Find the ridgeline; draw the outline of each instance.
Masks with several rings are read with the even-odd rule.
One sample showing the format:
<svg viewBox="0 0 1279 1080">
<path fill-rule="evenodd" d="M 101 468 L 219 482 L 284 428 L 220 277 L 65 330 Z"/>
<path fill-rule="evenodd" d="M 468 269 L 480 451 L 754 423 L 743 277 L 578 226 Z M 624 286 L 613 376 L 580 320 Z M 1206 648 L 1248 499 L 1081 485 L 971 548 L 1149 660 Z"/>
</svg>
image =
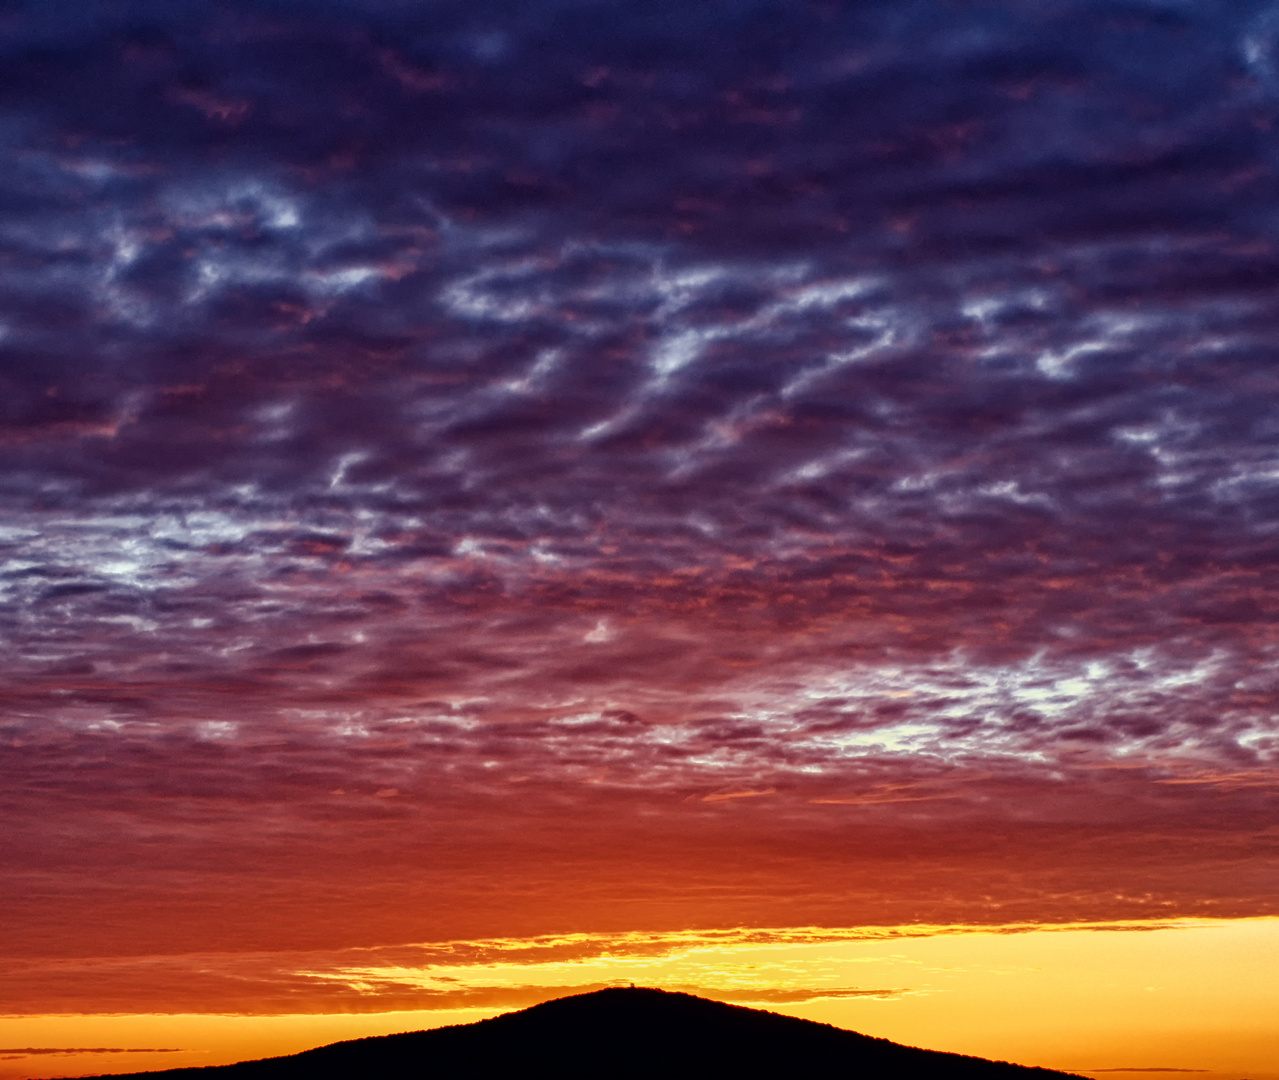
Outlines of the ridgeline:
<svg viewBox="0 0 1279 1080">
<path fill-rule="evenodd" d="M 613 988 L 555 1000 L 472 1024 L 341 1042 L 289 1056 L 226 1065 L 114 1075 L 162 1080 L 314 1080 L 318 1078 L 442 1078 L 552 1076 L 556 1078 L 652 1078 L 656 1080 L 827 1077 L 854 1080 L 1050 1080 L 1073 1074 L 909 1047 L 824 1024 L 760 1010 L 724 1004 L 687 994 L 643 988 Z"/>
</svg>

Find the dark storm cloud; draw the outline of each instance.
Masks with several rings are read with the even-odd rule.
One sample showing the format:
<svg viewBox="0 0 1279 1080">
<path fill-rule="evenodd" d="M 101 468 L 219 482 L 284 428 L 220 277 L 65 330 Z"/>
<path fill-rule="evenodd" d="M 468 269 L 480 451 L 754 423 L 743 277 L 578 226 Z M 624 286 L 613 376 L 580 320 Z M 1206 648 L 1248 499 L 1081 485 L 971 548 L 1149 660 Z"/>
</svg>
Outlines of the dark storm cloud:
<svg viewBox="0 0 1279 1080">
<path fill-rule="evenodd" d="M 573 807 L 611 791 L 618 804 L 823 829 L 834 819 L 927 823 L 999 815 L 1088 825 L 1204 822 L 1244 837 L 1268 821 L 1275 756 L 1276 324 L 1279 11 L 1264 4 L 1148 3 L 732 3 L 8 5 L 1 18 L 0 486 L 9 507 L 0 525 L 6 806 L 34 822 L 24 858 L 43 873 L 50 834 L 84 845 L 109 813 L 122 850 L 141 850 L 160 814 L 207 843 L 262 819 L 293 843 L 326 822 L 353 844 L 388 819 L 470 820 L 501 804 Z"/>
</svg>

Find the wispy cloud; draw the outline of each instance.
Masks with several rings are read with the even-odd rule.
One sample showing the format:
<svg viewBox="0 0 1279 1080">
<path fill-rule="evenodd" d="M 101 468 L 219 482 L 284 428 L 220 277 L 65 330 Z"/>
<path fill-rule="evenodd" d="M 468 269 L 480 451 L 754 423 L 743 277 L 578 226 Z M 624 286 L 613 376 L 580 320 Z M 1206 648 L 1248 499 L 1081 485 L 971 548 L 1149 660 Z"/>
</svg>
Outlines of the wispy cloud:
<svg viewBox="0 0 1279 1080">
<path fill-rule="evenodd" d="M 181 1048 L 145 1048 L 71 1047 L 66 1048 L 28 1047 L 0 1048 L 0 1055 L 28 1056 L 51 1055 L 106 1054 L 167 1053 L 181 1053 L 186 1051 Z"/>
<path fill-rule="evenodd" d="M 311 951 L 270 951 L 4 961 L 0 1011 L 113 1013 L 211 1011 L 235 1013 L 377 1012 L 521 1007 L 552 997 L 634 982 L 696 993 L 724 1001 L 787 1004 L 848 998 L 887 998 L 933 992 L 924 986 L 886 986 L 872 979 L 873 955 L 838 963 L 832 957 L 844 947 L 954 937 L 1203 930 L 1213 924 L 1143 921 L 1126 923 L 959 925 L 829 928 L 739 928 L 661 932 L 581 933 L 451 941 Z"/>
</svg>

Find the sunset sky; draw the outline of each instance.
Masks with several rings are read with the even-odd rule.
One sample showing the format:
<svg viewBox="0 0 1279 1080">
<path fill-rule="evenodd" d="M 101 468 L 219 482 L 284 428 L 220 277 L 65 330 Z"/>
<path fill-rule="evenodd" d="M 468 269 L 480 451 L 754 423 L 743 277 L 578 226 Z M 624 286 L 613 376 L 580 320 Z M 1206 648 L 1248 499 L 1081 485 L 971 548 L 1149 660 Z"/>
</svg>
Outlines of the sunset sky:
<svg viewBox="0 0 1279 1080">
<path fill-rule="evenodd" d="M 578 990 L 632 980 L 790 1012 L 921 1045 L 1078 1070 L 1193 1069 L 1223 1080 L 1279 1074 L 1279 220 L 1279 6 L 1266 0 L 3 0 L 0 25 L 0 1078 L 228 1061 L 366 1034 L 472 1019 Z"/>
</svg>

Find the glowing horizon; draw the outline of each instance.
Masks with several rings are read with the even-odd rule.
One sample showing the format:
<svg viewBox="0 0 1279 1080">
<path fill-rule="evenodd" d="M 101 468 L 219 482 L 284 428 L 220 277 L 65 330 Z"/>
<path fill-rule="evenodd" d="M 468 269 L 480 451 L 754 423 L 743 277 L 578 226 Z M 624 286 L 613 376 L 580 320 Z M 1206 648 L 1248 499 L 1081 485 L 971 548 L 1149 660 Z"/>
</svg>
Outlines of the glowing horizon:
<svg viewBox="0 0 1279 1080">
<path fill-rule="evenodd" d="M 1 1077 L 68 1075 L 113 1070 L 211 1064 L 292 1052 L 344 1038 L 463 1023 L 553 998 L 614 985 L 650 985 L 812 1019 L 915 1045 L 1085 1073 L 1182 1071 L 1216 1078 L 1242 1070 L 1262 1080 L 1278 1077 L 1279 1034 L 1272 1025 L 1279 998 L 1271 964 L 1279 943 L 1279 919 L 1097 924 L 745 929 L 667 933 L 579 934 L 347 950 L 343 954 L 165 958 L 189 980 L 221 969 L 241 979 L 310 980 L 319 992 L 310 1012 L 258 1015 L 224 1013 L 0 1017 Z M 48 1045 L 69 1032 L 93 1034 L 110 1045 L 90 1055 Z M 98 972 L 104 984 L 119 977 L 130 961 L 117 961 Z M 322 991 L 335 981 L 358 996 L 335 1002 Z M 154 1043 L 151 1051 L 108 1052 L 129 1039 Z M 27 1054 L 6 1049 L 26 1040 Z M 41 1056 L 58 1062 L 40 1071 Z"/>
</svg>

